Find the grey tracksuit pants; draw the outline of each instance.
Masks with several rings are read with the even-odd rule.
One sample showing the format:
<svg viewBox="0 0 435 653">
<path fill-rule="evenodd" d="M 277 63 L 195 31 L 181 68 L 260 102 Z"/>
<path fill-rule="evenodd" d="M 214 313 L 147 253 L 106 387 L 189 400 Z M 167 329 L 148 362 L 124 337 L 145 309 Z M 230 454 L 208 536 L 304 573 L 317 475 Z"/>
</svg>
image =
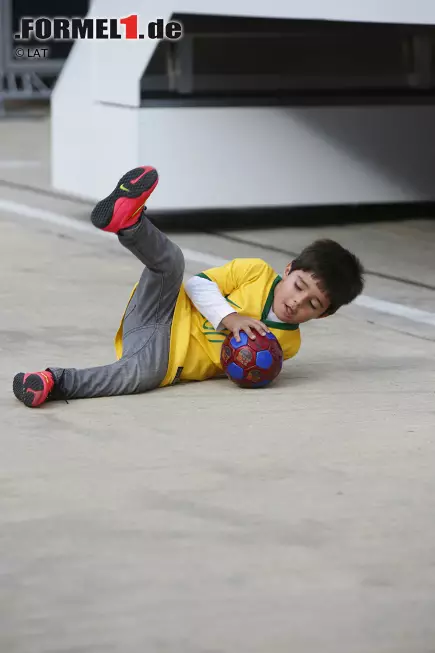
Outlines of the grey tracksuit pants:
<svg viewBox="0 0 435 653">
<path fill-rule="evenodd" d="M 140 220 L 137 225 L 119 233 L 118 238 L 121 244 L 134 254 L 145 266 L 137 288 L 127 307 L 123 327 L 123 356 L 119 361 L 104 366 L 85 369 L 69 369 L 49 367 L 54 376 L 61 395 L 66 398 L 87 398 L 140 393 L 158 387 L 166 374 L 169 356 L 170 332 L 174 310 L 183 278 L 185 264 L 183 254 L 179 247 L 149 221 L 143 212 Z"/>
</svg>

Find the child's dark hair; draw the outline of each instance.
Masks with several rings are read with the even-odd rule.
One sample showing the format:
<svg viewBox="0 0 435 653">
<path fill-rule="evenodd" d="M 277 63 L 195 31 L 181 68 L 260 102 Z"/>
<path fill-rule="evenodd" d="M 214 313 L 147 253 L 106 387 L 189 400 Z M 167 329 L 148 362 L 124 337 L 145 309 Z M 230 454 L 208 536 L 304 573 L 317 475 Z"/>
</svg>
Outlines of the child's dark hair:
<svg viewBox="0 0 435 653">
<path fill-rule="evenodd" d="M 334 314 L 340 307 L 353 301 L 362 291 L 364 287 L 364 267 L 358 258 L 335 241 L 327 239 L 322 239 L 314 242 L 302 251 L 292 264 L 292 271 L 301 270 L 311 273 L 318 281 L 323 291 L 329 297 L 330 305 L 324 315 Z"/>
</svg>

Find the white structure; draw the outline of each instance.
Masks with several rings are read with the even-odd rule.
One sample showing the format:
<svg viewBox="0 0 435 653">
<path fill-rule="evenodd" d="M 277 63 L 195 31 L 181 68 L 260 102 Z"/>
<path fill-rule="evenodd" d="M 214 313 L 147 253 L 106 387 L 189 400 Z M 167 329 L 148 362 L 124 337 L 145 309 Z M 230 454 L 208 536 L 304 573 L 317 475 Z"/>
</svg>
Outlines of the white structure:
<svg viewBox="0 0 435 653">
<path fill-rule="evenodd" d="M 156 166 L 160 174 L 160 184 L 153 196 L 151 208 L 164 210 L 262 206 L 312 205 L 365 202 L 395 202 L 435 200 L 435 106 L 372 106 L 291 108 L 283 106 L 216 107 L 140 107 L 140 80 L 155 48 L 155 40 L 76 41 L 52 96 L 52 184 L 55 189 L 97 200 L 112 190 L 114 181 L 127 169 L 143 163 Z M 138 13 L 142 24 L 161 18 L 168 22 L 174 13 L 313 19 L 430 24 L 435 24 L 435 0 L 417 0 L 413 3 L 394 0 L 304 0 L 270 0 L 266 3 L 255 0 L 222 0 L 218 3 L 201 0 L 161 0 L 151 3 L 143 0 L 93 0 L 89 16 L 120 17 Z"/>
</svg>

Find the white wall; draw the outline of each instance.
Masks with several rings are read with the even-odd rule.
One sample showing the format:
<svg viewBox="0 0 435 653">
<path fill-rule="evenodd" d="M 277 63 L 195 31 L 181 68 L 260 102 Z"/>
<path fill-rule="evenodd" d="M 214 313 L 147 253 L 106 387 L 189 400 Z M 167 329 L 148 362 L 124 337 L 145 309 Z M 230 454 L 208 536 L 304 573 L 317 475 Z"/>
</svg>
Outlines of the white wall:
<svg viewBox="0 0 435 653">
<path fill-rule="evenodd" d="M 153 197 L 152 208 L 159 209 L 275 205 L 299 205 L 365 202 L 397 202 L 435 199 L 435 109 L 430 107 L 356 107 L 352 108 L 225 108 L 141 109 L 140 114 L 140 148 L 143 162 L 157 166 L 161 175 L 160 184 Z"/>
<path fill-rule="evenodd" d="M 167 210 L 212 208 L 383 202 L 422 201 L 435 199 L 435 107 L 375 107 L 291 109 L 287 108 L 142 108 L 116 107 L 96 104 L 92 110 L 94 133 L 87 157 L 77 162 L 77 174 L 68 174 L 69 165 L 64 168 L 67 174 L 58 175 L 58 188 L 64 191 L 97 200 L 111 191 L 114 183 L 126 170 L 140 164 L 155 165 L 160 172 L 160 183 L 150 202 L 153 209 Z M 90 117 L 84 114 L 80 116 L 84 123 Z"/>
<path fill-rule="evenodd" d="M 435 117 L 431 108 L 321 109 L 247 108 L 209 109 L 191 108 L 169 109 L 140 109 L 140 79 L 153 51 L 154 43 L 145 39 L 141 41 L 76 41 L 52 95 L 52 185 L 56 189 L 95 199 L 107 193 L 124 170 L 143 162 L 157 165 L 161 174 L 161 182 L 153 200 L 155 208 L 189 208 L 205 206 L 251 206 L 261 204 L 286 204 L 433 199 L 431 172 L 434 168 Z M 242 0 L 222 0 L 218 3 L 201 0 L 160 0 L 159 4 L 136 0 L 93 0 L 89 14 L 110 17 L 138 13 L 143 25 L 157 18 L 169 18 L 174 11 L 258 16 L 435 23 L 435 0 L 417 0 L 412 4 L 403 0 L 367 0 L 363 3 L 347 0 L 270 0 L 266 3 Z"/>
<path fill-rule="evenodd" d="M 94 131 L 93 126 L 93 102 L 90 71 L 88 63 L 92 58 L 93 41 L 83 41 L 79 47 L 73 47 L 69 56 L 63 67 L 62 71 L 52 95 L 51 104 L 51 171 L 53 188 L 64 190 L 65 180 L 70 176 L 74 176 L 74 186 L 79 188 L 84 184 L 89 173 L 86 161 L 91 157 L 88 144 L 92 143 Z"/>
</svg>

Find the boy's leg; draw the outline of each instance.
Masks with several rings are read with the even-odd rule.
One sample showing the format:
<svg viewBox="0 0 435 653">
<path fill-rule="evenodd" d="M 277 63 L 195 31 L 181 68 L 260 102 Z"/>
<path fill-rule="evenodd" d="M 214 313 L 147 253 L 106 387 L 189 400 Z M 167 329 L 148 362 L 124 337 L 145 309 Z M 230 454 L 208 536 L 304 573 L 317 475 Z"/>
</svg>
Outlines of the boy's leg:
<svg viewBox="0 0 435 653">
<path fill-rule="evenodd" d="M 93 211 L 92 220 L 95 225 L 108 231 L 116 231 L 112 227 L 114 223 L 123 228 L 117 232 L 121 244 L 131 251 L 146 267 L 127 309 L 123 327 L 123 355 L 121 360 L 109 365 L 79 370 L 72 368 L 48 368 L 54 379 L 54 388 L 47 383 L 44 373 L 16 375 L 14 382 L 14 394 L 28 406 L 40 405 L 49 394 L 54 398 L 74 398 L 97 397 L 137 393 L 158 387 L 166 373 L 169 355 L 170 330 L 174 309 L 183 278 L 184 268 L 184 258 L 180 248 L 149 222 L 142 211 L 138 211 L 136 205 L 151 193 L 157 182 L 152 169 L 144 168 L 129 172 L 122 178 L 123 186 L 132 189 L 128 179 L 137 178 L 140 170 L 146 171 L 139 176 L 142 194 L 137 197 L 136 204 L 131 194 L 127 198 L 131 206 L 126 212 L 126 201 L 119 202 L 119 193 L 117 189 L 107 198 L 98 204 Z M 123 214 L 121 220 L 115 206 L 120 203 Z"/>
<path fill-rule="evenodd" d="M 49 368 L 53 374 L 58 388 L 65 398 L 96 397 L 138 393 L 158 387 L 166 373 L 169 356 L 170 330 L 176 302 L 183 279 L 184 269 L 184 258 L 180 248 L 149 222 L 144 211 L 136 225 L 117 234 L 121 244 L 131 251 L 145 266 L 137 288 L 127 308 L 123 326 L 123 356 L 119 361 L 105 366 L 79 370 L 75 369 Z"/>
<path fill-rule="evenodd" d="M 102 397 L 141 393 L 158 387 L 165 376 L 169 353 L 169 330 L 159 329 L 149 327 L 141 331 L 141 340 L 137 337 L 137 350 L 129 356 L 123 356 L 120 360 L 108 365 L 84 369 L 48 367 L 54 378 L 56 393 L 53 398 L 73 399 Z"/>
<path fill-rule="evenodd" d="M 126 230 L 121 231 L 118 235 L 120 243 L 131 252 L 140 260 L 144 267 L 138 286 L 127 308 L 123 329 L 123 352 L 128 354 L 135 345 L 130 343 L 129 335 L 137 329 L 151 325 L 166 326 L 171 324 L 176 301 L 183 279 L 185 264 L 184 257 L 181 249 L 147 219 L 144 210 L 136 225 Z"/>
</svg>

